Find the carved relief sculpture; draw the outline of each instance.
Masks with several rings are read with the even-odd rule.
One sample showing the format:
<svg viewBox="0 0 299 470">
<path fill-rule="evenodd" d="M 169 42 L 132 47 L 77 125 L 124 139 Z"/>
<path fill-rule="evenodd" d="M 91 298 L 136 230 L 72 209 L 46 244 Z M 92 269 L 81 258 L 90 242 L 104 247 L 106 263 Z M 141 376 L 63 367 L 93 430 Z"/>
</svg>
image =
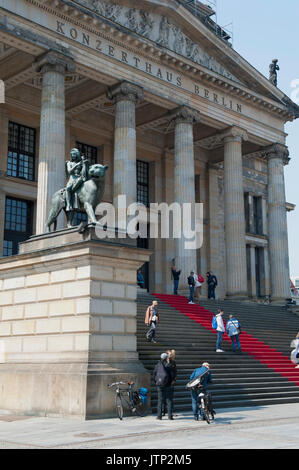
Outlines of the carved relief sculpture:
<svg viewBox="0 0 299 470">
<path fill-rule="evenodd" d="M 183 50 L 185 43 L 185 38 L 181 30 L 177 27 L 173 25 L 172 28 L 175 39 L 174 38 L 173 48 L 174 52 L 175 52 L 181 55 L 183 54 Z"/>
<path fill-rule="evenodd" d="M 159 29 L 159 37 L 157 43 L 164 47 L 168 47 L 169 43 L 170 25 L 167 18 L 164 15 L 161 19 Z"/>
<path fill-rule="evenodd" d="M 238 82 L 237 78 L 232 75 L 219 63 L 214 58 L 209 56 L 199 45 L 185 35 L 180 28 L 170 21 L 167 17 L 136 8 L 131 8 L 102 0 L 77 0 L 78 3 L 101 15 L 112 21 L 121 25 L 138 34 L 155 42 L 163 47 L 167 48 L 191 60 L 196 63 L 200 64 L 219 74 Z M 277 63 L 270 66 L 270 80 L 277 84 L 277 72 L 278 68 Z"/>
<path fill-rule="evenodd" d="M 135 8 L 128 10 L 125 15 L 127 18 L 128 19 L 126 25 L 125 23 L 125 27 L 126 27 L 132 31 L 137 32 L 138 30 L 138 20 L 136 10 Z"/>
<path fill-rule="evenodd" d="M 148 12 L 144 10 L 140 10 L 140 21 L 138 33 L 143 36 L 147 38 L 149 37 L 151 32 L 153 28 L 154 22 L 151 18 Z"/>
<path fill-rule="evenodd" d="M 119 18 L 121 14 L 122 8 L 121 6 L 114 3 L 115 4 L 109 4 L 111 3 L 107 4 L 106 5 L 105 16 L 115 22 L 118 22 L 118 18 Z"/>
</svg>

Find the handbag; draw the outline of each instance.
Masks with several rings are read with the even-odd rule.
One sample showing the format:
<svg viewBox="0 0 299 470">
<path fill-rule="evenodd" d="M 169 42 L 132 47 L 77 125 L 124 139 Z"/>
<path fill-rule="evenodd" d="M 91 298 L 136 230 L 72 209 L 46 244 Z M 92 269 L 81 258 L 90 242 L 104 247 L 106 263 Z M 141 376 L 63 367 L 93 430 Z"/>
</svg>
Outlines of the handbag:
<svg viewBox="0 0 299 470">
<path fill-rule="evenodd" d="M 237 333 L 239 336 L 242 332 L 240 325 L 238 328 L 234 322 L 232 322 L 235 327 L 237 331 Z M 238 323 L 239 325 L 239 322 Z"/>
</svg>

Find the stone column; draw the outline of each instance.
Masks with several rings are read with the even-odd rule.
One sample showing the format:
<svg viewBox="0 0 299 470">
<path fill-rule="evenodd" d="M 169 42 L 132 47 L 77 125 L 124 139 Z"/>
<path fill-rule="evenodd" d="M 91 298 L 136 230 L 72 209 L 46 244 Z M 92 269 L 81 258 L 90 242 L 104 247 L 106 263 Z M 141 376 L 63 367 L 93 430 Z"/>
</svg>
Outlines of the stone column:
<svg viewBox="0 0 299 470">
<path fill-rule="evenodd" d="M 184 203 L 191 203 L 194 208 L 195 202 L 195 181 L 194 150 L 193 127 L 194 122 L 199 122 L 200 118 L 200 114 L 195 110 L 186 106 L 182 106 L 171 112 L 170 116 L 175 125 L 174 168 L 174 202 L 180 204 L 182 209 Z M 181 238 L 175 238 L 175 259 L 176 267 L 181 270 L 180 283 L 180 290 L 188 290 L 187 278 L 191 270 L 196 270 L 197 258 L 196 249 L 186 249 L 186 241 L 183 232 Z"/>
<path fill-rule="evenodd" d="M 208 270 L 211 270 L 217 277 L 220 281 L 216 291 L 217 298 L 225 298 L 226 288 L 225 251 L 223 247 L 223 242 L 221 242 L 221 237 L 223 237 L 223 233 L 220 209 L 219 202 L 219 197 L 221 197 L 219 186 L 219 169 L 216 165 L 210 164 L 209 167 L 209 229 L 208 233 L 209 241 L 209 263 Z"/>
<path fill-rule="evenodd" d="M 6 195 L 2 188 L 3 182 L 5 181 L 1 181 L 2 178 L 5 178 L 7 169 L 8 143 L 8 117 L 6 109 L 4 104 L 0 104 L 0 258 L 3 254 L 4 227 L 5 221 L 5 203 Z"/>
<path fill-rule="evenodd" d="M 4 235 L 5 217 L 5 208 L 6 196 L 4 192 L 0 186 L 0 258 L 3 256 Z M 1 186 L 1 174 L 0 176 L 0 184 Z"/>
<path fill-rule="evenodd" d="M 115 104 L 115 124 L 114 147 L 114 186 L 113 197 L 114 207 L 118 208 L 117 199 L 119 195 L 125 195 L 127 199 L 127 206 L 136 202 L 137 187 L 136 176 L 136 103 L 143 99 L 143 92 L 141 88 L 128 82 L 122 82 L 110 88 L 108 94 L 108 98 L 112 100 Z"/>
<path fill-rule="evenodd" d="M 64 187 L 65 183 L 65 71 L 74 72 L 75 68 L 72 59 L 54 51 L 50 51 L 38 58 L 35 64 L 38 72 L 42 73 L 42 91 L 41 104 L 40 137 L 38 175 L 37 216 L 36 234 L 40 234 L 45 232 L 45 227 L 48 215 L 51 198 L 56 191 Z"/>
<path fill-rule="evenodd" d="M 257 295 L 256 282 L 256 246 L 254 245 L 250 245 L 250 279 L 251 287 L 250 292 L 251 290 L 251 296 L 255 299 Z"/>
<path fill-rule="evenodd" d="M 245 237 L 245 215 L 243 185 L 242 150 L 242 141 L 247 139 L 247 135 L 245 131 L 237 127 L 233 127 L 224 134 L 224 177 L 225 209 L 224 207 L 225 223 L 226 259 L 227 297 L 236 298 L 248 297 L 247 288 L 246 244 Z"/>
<path fill-rule="evenodd" d="M 271 278 L 271 300 L 277 302 L 285 302 L 285 299 L 290 297 L 290 281 L 289 266 L 288 243 L 287 221 L 284 174 L 284 165 L 289 163 L 289 153 L 286 146 L 280 144 L 276 144 L 266 149 L 266 155 L 268 159 L 268 223 L 269 251 Z"/>
</svg>

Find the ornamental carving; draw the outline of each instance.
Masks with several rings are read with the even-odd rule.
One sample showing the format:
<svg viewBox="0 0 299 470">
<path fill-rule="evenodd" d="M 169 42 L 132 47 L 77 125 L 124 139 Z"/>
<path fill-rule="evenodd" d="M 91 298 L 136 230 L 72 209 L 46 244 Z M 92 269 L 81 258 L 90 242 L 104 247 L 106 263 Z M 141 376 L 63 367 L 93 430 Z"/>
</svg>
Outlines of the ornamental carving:
<svg viewBox="0 0 299 470">
<path fill-rule="evenodd" d="M 121 100 L 130 101 L 136 103 L 139 101 L 143 101 L 144 97 L 142 88 L 141 88 L 134 84 L 129 82 L 124 81 L 114 85 L 114 86 L 110 87 L 107 93 L 107 98 L 114 103 L 120 102 Z"/>
<path fill-rule="evenodd" d="M 156 43 L 178 54 L 223 76 L 235 81 L 240 82 L 237 78 L 231 74 L 211 56 L 207 54 L 201 46 L 193 41 L 182 32 L 181 28 L 168 18 L 155 13 L 151 13 L 141 9 L 135 8 L 131 8 L 102 0 L 76 0 L 77 3 L 106 18 L 128 29 L 141 36 L 151 40 Z"/>
<path fill-rule="evenodd" d="M 175 124 L 181 123 L 185 123 L 189 124 L 198 123 L 200 122 L 200 113 L 196 110 L 187 106 L 183 105 L 173 110 L 169 113 L 169 121 L 171 122 L 175 122 Z"/>
</svg>

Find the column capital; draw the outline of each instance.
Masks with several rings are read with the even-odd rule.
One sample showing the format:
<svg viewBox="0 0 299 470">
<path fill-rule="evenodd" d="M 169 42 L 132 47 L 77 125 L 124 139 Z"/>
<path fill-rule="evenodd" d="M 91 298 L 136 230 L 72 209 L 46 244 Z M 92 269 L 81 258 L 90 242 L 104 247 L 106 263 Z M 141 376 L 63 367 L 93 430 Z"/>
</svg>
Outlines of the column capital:
<svg viewBox="0 0 299 470">
<path fill-rule="evenodd" d="M 144 99 L 143 89 L 137 85 L 126 81 L 124 81 L 110 87 L 107 93 L 107 98 L 113 102 L 113 103 L 117 103 L 121 101 L 131 101 L 136 104 L 139 101 L 143 101 Z"/>
<path fill-rule="evenodd" d="M 76 69 L 75 63 L 71 57 L 60 53 L 53 50 L 50 50 L 36 59 L 33 65 L 38 73 L 44 73 L 48 71 L 55 71 L 59 73 L 64 74 L 67 72 L 74 73 Z"/>
<path fill-rule="evenodd" d="M 247 132 L 243 129 L 236 126 L 232 126 L 221 134 L 221 138 L 223 142 L 232 142 L 230 141 L 239 142 L 246 141 L 248 140 L 248 136 Z"/>
<path fill-rule="evenodd" d="M 200 122 L 200 112 L 188 106 L 184 105 L 183 105 L 179 107 L 174 109 L 175 110 L 170 111 L 169 116 L 170 121 L 174 121 L 176 123 L 174 124 L 182 123 L 186 123 L 191 124 Z"/>
<path fill-rule="evenodd" d="M 288 164 L 290 160 L 288 147 L 282 144 L 276 143 L 272 145 L 263 149 L 264 158 L 265 157 L 269 160 L 274 158 L 278 158 L 282 160 L 283 164 L 286 165 Z"/>
</svg>

